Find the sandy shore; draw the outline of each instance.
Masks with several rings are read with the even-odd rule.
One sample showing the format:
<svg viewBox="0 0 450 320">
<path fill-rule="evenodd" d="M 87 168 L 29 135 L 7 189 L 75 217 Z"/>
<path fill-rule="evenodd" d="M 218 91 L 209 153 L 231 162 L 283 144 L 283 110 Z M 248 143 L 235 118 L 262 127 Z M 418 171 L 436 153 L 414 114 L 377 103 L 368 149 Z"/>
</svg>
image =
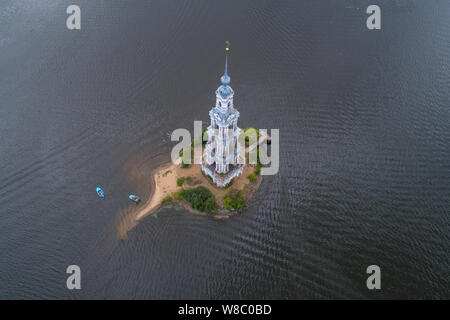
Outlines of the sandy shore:
<svg viewBox="0 0 450 320">
<path fill-rule="evenodd" d="M 245 195 L 246 200 L 250 199 L 259 187 L 262 180 L 262 176 L 258 176 L 256 181 L 250 183 L 248 175 L 254 171 L 254 166 L 246 165 L 241 175 L 233 180 L 233 184 L 228 188 L 219 188 L 215 186 L 205 177 L 201 171 L 201 166 L 197 164 L 193 164 L 188 168 L 182 168 L 177 164 L 170 163 L 157 169 L 153 176 L 153 190 L 148 200 L 141 206 L 136 214 L 136 220 L 139 220 L 158 210 L 161 206 L 161 202 L 166 196 L 170 196 L 184 188 L 189 189 L 203 186 L 211 191 L 220 207 L 223 207 L 223 199 L 232 189 L 241 190 L 249 183 L 249 186 Z M 190 211 L 194 213 L 207 215 L 205 214 L 192 209 L 186 201 L 176 201 Z M 213 215 L 218 218 L 225 218 L 230 216 L 230 213 L 221 212 Z M 177 178 L 184 178 L 183 186 L 177 186 Z"/>
<path fill-rule="evenodd" d="M 231 186 L 226 188 L 218 188 L 202 173 L 200 164 L 193 164 L 186 168 L 181 168 L 180 163 L 182 159 L 177 159 L 178 163 L 170 163 L 162 166 L 156 169 L 152 177 L 153 189 L 148 200 L 139 208 L 135 216 L 136 222 L 154 212 L 161 207 L 161 202 L 166 196 L 171 196 L 182 189 L 190 189 L 202 186 L 210 190 L 220 208 L 219 213 L 210 215 L 220 219 L 227 218 L 235 213 L 223 209 L 223 199 L 232 189 L 245 191 L 243 195 L 247 203 L 253 196 L 258 189 L 263 179 L 259 174 L 254 182 L 250 182 L 248 176 L 255 171 L 255 166 L 247 164 L 244 168 L 243 173 L 238 177 L 234 178 Z M 257 142 L 246 148 L 247 153 L 263 143 L 267 140 L 271 140 L 270 136 L 262 132 Z M 183 200 L 171 200 L 182 206 L 190 212 L 203 215 L 208 215 L 208 213 L 202 212 L 192 209 L 187 201 Z M 177 178 L 184 178 L 184 182 L 182 186 L 177 185 Z M 197 159 L 199 163 L 202 159 Z"/>
</svg>

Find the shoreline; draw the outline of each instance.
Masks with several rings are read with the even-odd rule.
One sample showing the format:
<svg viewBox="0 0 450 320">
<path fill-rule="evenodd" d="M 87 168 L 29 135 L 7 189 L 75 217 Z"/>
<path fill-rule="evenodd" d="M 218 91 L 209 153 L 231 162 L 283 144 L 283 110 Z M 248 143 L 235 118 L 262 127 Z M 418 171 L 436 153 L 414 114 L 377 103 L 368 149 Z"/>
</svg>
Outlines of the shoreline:
<svg viewBox="0 0 450 320">
<path fill-rule="evenodd" d="M 216 219 L 226 219 L 240 212 L 231 210 L 226 210 L 223 205 L 223 198 L 232 190 L 243 191 L 243 195 L 247 204 L 251 200 L 262 182 L 262 175 L 257 175 L 255 181 L 251 182 L 247 176 L 254 171 L 253 165 L 246 165 L 242 174 L 234 179 L 231 186 L 223 188 L 220 188 L 212 184 L 202 172 L 199 164 L 193 164 L 186 168 L 181 168 L 178 164 L 170 163 L 166 163 L 154 169 L 151 174 L 151 179 L 152 189 L 148 199 L 145 202 L 138 210 L 135 215 L 135 219 L 137 222 L 146 217 L 154 213 L 166 204 L 161 203 L 163 199 L 170 196 L 184 189 L 193 189 L 201 186 L 207 188 L 214 196 L 219 208 L 218 213 L 203 212 L 193 209 L 189 203 L 183 199 L 171 199 L 167 204 L 175 204 L 185 209 L 193 214 L 212 217 Z M 183 185 L 179 186 L 176 181 L 180 178 L 184 180 Z"/>
<path fill-rule="evenodd" d="M 153 201 L 157 203 L 153 203 L 152 204 L 152 200 L 156 200 L 155 197 L 156 190 L 157 188 L 156 177 L 158 173 L 171 167 L 176 165 L 170 163 L 166 163 L 157 167 L 156 169 L 152 170 L 151 175 L 151 191 L 149 195 L 149 197 L 145 203 L 143 208 L 139 208 L 138 212 L 136 214 L 135 219 L 138 221 L 143 218 L 155 212 L 161 206 L 160 202 Z"/>
</svg>

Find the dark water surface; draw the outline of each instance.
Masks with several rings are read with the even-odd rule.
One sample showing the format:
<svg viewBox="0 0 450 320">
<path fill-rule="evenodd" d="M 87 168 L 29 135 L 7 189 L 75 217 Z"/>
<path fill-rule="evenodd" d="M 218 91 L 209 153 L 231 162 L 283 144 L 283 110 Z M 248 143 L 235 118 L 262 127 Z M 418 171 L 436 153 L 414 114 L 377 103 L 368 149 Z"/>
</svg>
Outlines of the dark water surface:
<svg viewBox="0 0 450 320">
<path fill-rule="evenodd" d="M 71 1 L 1 1 L 0 9 L 0 298 L 437 298 L 449 298 L 450 127 L 450 3 L 446 1 L 377 1 L 382 9 L 382 31 L 369 31 L 365 26 L 367 1 L 79 1 L 82 13 L 82 28 L 79 32 L 66 30 L 66 9 Z M 149 197 L 149 172 L 169 160 L 172 144 L 166 134 L 177 128 L 193 129 L 193 120 L 207 120 L 223 68 L 225 39 L 231 42 L 230 72 L 241 127 L 280 128 L 280 172 L 265 178 L 259 191 L 243 214 L 222 222 L 167 207 L 130 230 L 125 238 L 127 219 L 137 209 L 126 199 L 129 192 Z M 82 268 L 82 290 L 75 292 L 65 289 L 67 265 L 76 264 Z M 382 268 L 382 291 L 366 290 L 366 268 L 373 263 Z M 106 198 L 100 201 L 95 192 L 96 185 L 104 186 Z"/>
</svg>

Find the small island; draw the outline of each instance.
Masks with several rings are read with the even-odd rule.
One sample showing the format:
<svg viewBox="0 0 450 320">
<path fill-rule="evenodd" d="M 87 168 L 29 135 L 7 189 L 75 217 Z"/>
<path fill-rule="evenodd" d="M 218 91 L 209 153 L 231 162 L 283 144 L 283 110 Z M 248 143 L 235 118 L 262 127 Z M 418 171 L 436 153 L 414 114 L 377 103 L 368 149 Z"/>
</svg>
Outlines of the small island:
<svg viewBox="0 0 450 320">
<path fill-rule="evenodd" d="M 136 216 L 137 221 L 154 212 L 162 206 L 171 203 L 176 203 L 193 213 L 212 216 L 219 219 L 224 219 L 242 211 L 248 202 L 258 189 L 262 181 L 260 158 L 258 146 L 266 142 L 270 142 L 270 136 L 253 128 L 240 129 L 237 125 L 239 114 L 233 103 L 234 90 L 229 86 L 231 80 L 228 74 L 228 54 L 226 54 L 225 69 L 220 86 L 216 91 L 216 104 L 209 112 L 211 122 L 207 129 L 203 130 L 202 135 L 195 138 L 190 147 L 184 149 L 175 163 L 168 164 L 157 169 L 153 176 L 154 188 L 149 200 L 141 207 Z M 192 148 L 201 147 L 201 158 L 193 164 L 184 163 L 185 155 L 192 160 Z M 256 161 L 249 162 L 248 156 L 251 151 L 256 151 Z"/>
<path fill-rule="evenodd" d="M 153 176 L 154 187 L 153 192 L 148 200 L 139 210 L 136 217 L 139 220 L 148 215 L 153 213 L 162 206 L 171 203 L 175 203 L 196 214 L 207 215 L 222 219 L 242 211 L 246 204 L 258 189 L 262 181 L 262 176 L 254 174 L 258 167 L 247 165 L 240 176 L 234 179 L 232 183 L 227 187 L 221 188 L 214 185 L 211 179 L 204 174 L 201 169 L 201 165 L 193 164 L 186 168 L 176 164 L 170 164 L 170 165 L 159 168 Z"/>
</svg>

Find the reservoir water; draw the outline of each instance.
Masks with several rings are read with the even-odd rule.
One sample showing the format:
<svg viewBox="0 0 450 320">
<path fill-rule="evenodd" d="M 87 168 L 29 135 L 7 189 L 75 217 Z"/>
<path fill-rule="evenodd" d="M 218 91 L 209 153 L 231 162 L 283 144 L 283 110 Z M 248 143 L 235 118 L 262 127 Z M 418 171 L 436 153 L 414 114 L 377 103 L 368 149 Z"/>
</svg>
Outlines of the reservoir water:
<svg viewBox="0 0 450 320">
<path fill-rule="evenodd" d="M 162 1 L 78 1 L 82 17 L 81 31 L 69 31 L 66 27 L 68 1 L 1 1 L 0 6 L 0 299 L 114 299 L 182 299 L 421 298 L 449 299 L 450 127 L 450 5 L 448 1 L 376 1 L 382 10 L 382 30 L 367 30 L 366 23 L 368 1 L 184 1 L 180 0 Z M 264 177 L 261 188 L 242 214 L 223 221 L 195 215 L 173 206 L 163 209 L 133 227 L 130 220 L 137 207 L 127 199 L 129 194 L 137 194 L 146 200 L 151 192 L 150 175 L 152 170 L 169 161 L 173 144 L 167 134 L 178 128 L 193 130 L 193 120 L 207 121 L 223 69 L 225 39 L 232 43 L 228 70 L 240 114 L 239 127 L 280 128 L 280 169 L 277 175 Z M 373 264 L 382 267 L 382 290 L 368 291 L 366 267 Z M 78 264 L 82 272 L 82 290 L 66 289 L 67 265 Z M 100 200 L 95 191 L 98 184 L 105 192 L 105 198 Z"/>
</svg>

